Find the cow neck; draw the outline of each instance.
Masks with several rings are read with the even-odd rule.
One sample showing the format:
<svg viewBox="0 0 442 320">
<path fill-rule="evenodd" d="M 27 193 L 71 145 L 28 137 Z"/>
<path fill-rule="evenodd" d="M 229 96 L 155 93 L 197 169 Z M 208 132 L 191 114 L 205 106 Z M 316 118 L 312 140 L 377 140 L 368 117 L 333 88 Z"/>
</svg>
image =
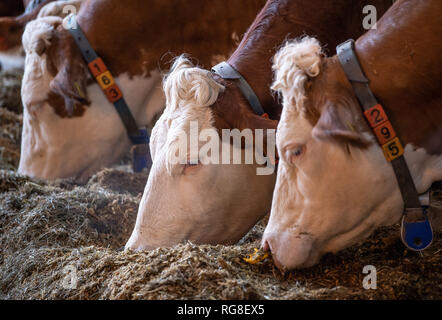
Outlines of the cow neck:
<svg viewBox="0 0 442 320">
<path fill-rule="evenodd" d="M 113 70 L 116 76 L 122 73 L 127 73 L 131 75 L 142 75 L 159 68 L 166 69 L 176 54 L 186 52 L 198 58 L 199 64 L 208 68 L 211 64 L 214 56 L 223 55 L 231 51 L 234 46 L 234 41 L 230 35 L 234 32 L 241 33 L 245 30 L 264 3 L 264 0 L 255 0 L 249 1 L 245 4 L 235 0 L 194 0 L 191 5 L 185 0 L 174 1 L 169 3 L 162 0 L 147 1 L 143 0 L 123 1 L 111 0 L 107 1 L 89 1 L 84 4 L 78 16 L 78 20 L 90 42 L 105 61 L 109 61 L 109 68 Z M 238 10 L 243 10 L 240 19 Z M 213 26 L 214 21 L 218 21 L 216 27 Z M 224 19 L 218 22 L 220 15 Z M 200 13 L 195 15 L 195 9 Z"/>
<path fill-rule="evenodd" d="M 424 148 L 427 153 L 433 155 L 442 155 L 442 130 L 440 126 L 442 122 L 442 100 L 440 94 L 442 90 L 440 81 L 434 81 L 442 77 L 442 65 L 435 63 L 440 61 L 441 50 L 432 43 L 440 43 L 440 33 L 430 31 L 425 33 L 427 38 L 423 41 L 422 30 L 426 30 L 433 21 L 441 22 L 435 11 L 427 7 L 427 15 L 408 14 L 410 12 L 419 12 L 423 8 L 414 8 L 413 1 L 409 1 L 412 11 L 401 10 L 397 7 L 386 17 L 378 22 L 376 30 L 371 30 L 357 40 L 355 47 L 361 66 L 370 82 L 370 88 L 386 110 L 404 145 L 411 144 L 417 148 Z M 432 47 L 427 49 L 426 45 Z M 390 27 L 395 24 L 395 28 Z M 407 13 L 404 17 L 403 12 Z"/>
<path fill-rule="evenodd" d="M 145 167 L 149 168 L 150 157 L 149 152 L 149 136 L 146 128 L 138 128 L 137 124 L 127 104 L 119 87 L 115 82 L 111 73 L 102 59 L 97 54 L 89 42 L 81 27 L 77 24 L 74 28 L 68 29 L 90 70 L 91 74 L 96 80 L 111 104 L 113 104 L 122 122 L 126 129 L 129 138 L 134 146 L 132 149 L 133 170 L 140 173 Z M 72 23 L 77 18 L 73 14 L 70 18 Z"/>
<path fill-rule="evenodd" d="M 378 102 L 370 88 L 369 81 L 366 77 L 361 67 L 355 51 L 353 40 L 349 40 L 337 46 L 337 54 L 339 61 L 346 76 L 351 85 L 363 111 L 369 125 L 382 148 L 386 159 L 391 163 L 405 207 L 403 215 L 401 233 L 403 242 L 408 248 L 418 251 L 426 249 L 431 243 L 433 239 L 431 224 L 427 215 L 426 207 L 421 206 L 418 194 L 409 169 L 404 157 L 404 151 L 400 141 L 387 114 L 383 108 Z"/>
<path fill-rule="evenodd" d="M 361 17 L 363 0 L 351 6 L 341 1 L 330 1 L 326 3 L 322 0 L 312 0 L 307 2 L 270 0 L 260 12 L 235 51 L 227 62 L 242 75 L 256 94 L 264 110 L 272 119 L 279 120 L 283 105 L 277 102 L 269 89 L 273 79 L 272 66 L 272 59 L 284 39 L 298 37 L 307 34 L 317 35 L 321 43 L 326 43 L 329 48 L 333 48 L 346 38 L 356 37 L 363 33 L 361 21 L 362 17 L 355 24 L 351 23 L 343 28 L 342 23 L 345 17 L 352 16 Z M 379 17 L 387 10 L 392 2 L 385 0 L 374 0 L 373 4 L 377 7 Z"/>
</svg>

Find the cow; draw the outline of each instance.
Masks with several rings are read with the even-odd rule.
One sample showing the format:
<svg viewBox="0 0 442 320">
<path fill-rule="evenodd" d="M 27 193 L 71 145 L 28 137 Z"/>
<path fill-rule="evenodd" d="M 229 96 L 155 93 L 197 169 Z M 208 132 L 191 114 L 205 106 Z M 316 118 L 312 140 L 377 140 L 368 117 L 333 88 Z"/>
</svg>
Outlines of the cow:
<svg viewBox="0 0 442 320">
<path fill-rule="evenodd" d="M 289 42 L 279 51 L 274 60 L 275 78 L 272 88 L 282 95 L 284 106 L 277 132 L 277 146 L 280 158 L 270 217 L 262 239 L 262 248 L 271 251 L 276 265 L 283 270 L 309 267 L 317 263 L 324 253 L 335 252 L 350 246 L 370 235 L 377 227 L 396 223 L 402 216 L 404 204 L 392 166 L 385 158 L 382 150 L 364 117 L 361 108 L 337 56 L 325 58 L 318 39 L 308 37 Z M 373 93 L 383 106 L 405 150 L 404 154 L 418 193 L 427 191 L 432 183 L 442 179 L 442 88 L 439 80 L 442 76 L 442 52 L 440 15 L 442 4 L 439 0 L 398 0 L 377 23 L 377 28 L 369 31 L 355 42 L 357 56 Z"/>
<path fill-rule="evenodd" d="M 255 114 L 239 90 L 235 81 L 226 80 L 194 65 L 187 58 L 178 58 L 163 84 L 166 97 L 166 109 L 152 131 L 151 150 L 153 164 L 139 208 L 136 224 L 132 234 L 126 245 L 128 249 L 147 250 L 162 246 L 169 246 L 188 240 L 197 243 L 234 244 L 258 221 L 269 212 L 276 175 L 257 175 L 258 163 L 246 164 L 204 164 L 203 159 L 198 163 L 171 164 L 170 158 L 174 156 L 172 151 L 180 130 L 189 133 L 192 122 L 198 122 L 200 131 L 208 130 L 239 129 L 276 129 L 282 107 L 271 93 L 272 72 L 271 60 L 277 49 L 287 37 L 296 37 L 306 33 L 316 35 L 331 48 L 349 37 L 357 37 L 364 32 L 362 24 L 364 6 L 369 3 L 376 5 L 378 14 L 382 15 L 390 5 L 392 1 L 339 1 L 304 1 L 300 0 L 286 1 L 269 0 L 256 18 L 236 50 L 228 61 L 248 82 L 255 92 L 270 120 Z M 192 159 L 196 154 L 189 154 Z"/>
<path fill-rule="evenodd" d="M 23 38 L 23 44 L 26 52 L 25 71 L 22 88 L 22 98 L 24 105 L 24 112 L 21 156 L 18 173 L 44 179 L 71 178 L 81 182 L 86 180 L 101 167 L 113 164 L 126 155 L 131 145 L 124 126 L 117 113 L 90 74 L 78 48 L 68 30 L 64 28 L 62 18 L 47 17 L 32 21 L 27 25 Z M 75 20 L 88 39 L 92 47 L 103 60 L 114 76 L 139 126 L 148 126 L 164 106 L 160 70 L 168 65 L 168 52 L 184 51 L 197 55 L 203 65 L 210 65 L 214 56 L 231 54 L 237 40 L 235 36 L 243 33 L 264 4 L 264 0 L 248 0 L 241 3 L 235 0 L 195 1 L 176 0 L 170 1 L 154 0 L 150 1 L 88 0 L 83 3 Z"/>
<path fill-rule="evenodd" d="M 0 15 L 0 58 L 6 67 L 23 67 L 24 55 L 23 49 L 21 43 L 23 33 L 25 27 L 28 22 L 40 17 L 47 16 L 63 16 L 63 8 L 67 5 L 72 5 L 78 10 L 80 5 L 83 0 L 46 0 L 38 1 L 26 0 L 22 2 L 15 0 L 16 6 L 21 10 L 16 10 L 15 6 L 11 5 L 10 9 L 15 9 L 10 11 Z M 20 15 L 19 14 L 23 12 L 23 4 L 27 11 Z"/>
</svg>

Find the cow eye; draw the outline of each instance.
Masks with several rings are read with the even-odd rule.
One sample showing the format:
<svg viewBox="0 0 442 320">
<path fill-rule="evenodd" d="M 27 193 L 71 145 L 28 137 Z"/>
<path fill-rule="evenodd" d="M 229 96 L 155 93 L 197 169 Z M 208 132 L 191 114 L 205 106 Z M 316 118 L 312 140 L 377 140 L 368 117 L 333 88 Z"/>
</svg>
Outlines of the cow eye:
<svg viewBox="0 0 442 320">
<path fill-rule="evenodd" d="M 305 147 L 304 145 L 296 144 L 295 145 L 291 144 L 284 148 L 284 153 L 285 161 L 289 163 L 293 164 L 303 155 L 305 151 Z"/>
</svg>

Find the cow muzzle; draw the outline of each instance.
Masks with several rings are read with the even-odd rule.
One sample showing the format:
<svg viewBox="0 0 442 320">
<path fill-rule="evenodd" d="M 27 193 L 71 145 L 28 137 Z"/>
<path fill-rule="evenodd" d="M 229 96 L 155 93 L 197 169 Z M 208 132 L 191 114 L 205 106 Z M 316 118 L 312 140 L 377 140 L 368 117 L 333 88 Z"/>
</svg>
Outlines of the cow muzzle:
<svg viewBox="0 0 442 320">
<path fill-rule="evenodd" d="M 284 232 L 265 232 L 263 236 L 262 245 L 262 249 L 265 251 L 271 250 L 273 260 L 278 269 L 284 272 L 293 269 L 306 268 L 316 264 L 319 259 L 319 255 L 315 249 L 315 243 L 313 238 L 310 233 L 305 233 L 282 231 Z"/>
</svg>

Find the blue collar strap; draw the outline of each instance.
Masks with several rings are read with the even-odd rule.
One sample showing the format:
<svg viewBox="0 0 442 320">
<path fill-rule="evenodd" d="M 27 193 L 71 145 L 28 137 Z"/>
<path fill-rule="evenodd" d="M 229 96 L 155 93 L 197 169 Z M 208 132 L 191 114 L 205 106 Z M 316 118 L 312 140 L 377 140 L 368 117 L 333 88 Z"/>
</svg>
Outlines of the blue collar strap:
<svg viewBox="0 0 442 320">
<path fill-rule="evenodd" d="M 433 234 L 430 222 L 427 213 L 427 206 L 422 206 L 414 183 L 407 164 L 403 155 L 404 151 L 398 136 L 394 130 L 385 110 L 378 102 L 369 86 L 369 81 L 364 74 L 356 54 L 354 40 L 351 39 L 341 44 L 337 48 L 337 56 L 358 100 L 369 125 L 383 150 L 386 160 L 390 162 L 394 171 L 403 200 L 405 209 L 403 215 L 401 231 L 402 240 L 407 247 L 412 250 L 418 251 L 426 249 L 431 243 L 433 238 Z"/>
<path fill-rule="evenodd" d="M 86 62 L 91 73 L 105 94 L 107 98 L 114 106 L 126 129 L 129 138 L 134 146 L 132 149 L 133 163 L 133 168 L 135 172 L 139 172 L 145 167 L 149 168 L 151 164 L 149 149 L 149 135 L 146 128 L 139 129 L 134 118 L 123 96 L 122 92 L 116 83 L 112 75 L 102 60 L 97 54 L 90 44 L 87 38 L 77 23 L 69 24 L 76 27 L 68 28 L 83 57 Z M 69 19 L 76 19 L 76 15 L 72 15 Z"/>
</svg>

